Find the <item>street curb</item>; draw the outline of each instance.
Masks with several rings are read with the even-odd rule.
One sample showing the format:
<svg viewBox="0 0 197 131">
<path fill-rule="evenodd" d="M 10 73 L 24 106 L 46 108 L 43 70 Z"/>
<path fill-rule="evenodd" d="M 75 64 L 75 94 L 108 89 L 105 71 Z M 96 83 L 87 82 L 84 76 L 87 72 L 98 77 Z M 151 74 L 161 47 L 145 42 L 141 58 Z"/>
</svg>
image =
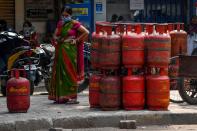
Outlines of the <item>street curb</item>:
<svg viewBox="0 0 197 131">
<path fill-rule="evenodd" d="M 136 125 L 138 126 L 153 125 L 164 125 L 175 124 L 179 125 L 184 124 L 197 124 L 197 114 L 195 113 L 176 113 L 163 113 L 147 114 L 137 115 L 129 114 L 129 111 L 128 114 L 117 115 L 117 114 L 112 116 L 110 115 L 102 115 L 94 116 L 90 115 L 84 116 L 66 117 L 58 118 L 46 118 L 32 119 L 21 121 L 14 121 L 2 123 L 0 123 L 0 131 L 32 131 L 45 129 L 56 128 L 74 129 L 79 128 L 87 128 L 108 127 L 119 127 L 120 125 L 120 120 L 136 120 Z"/>
<path fill-rule="evenodd" d="M 52 121 L 51 119 L 43 118 L 41 119 L 32 119 L 21 121 L 14 121 L 10 122 L 0 123 L 0 131 L 33 131 L 43 129 L 48 129 L 52 127 L 53 127 Z"/>
<path fill-rule="evenodd" d="M 84 128 L 103 127 L 119 127 L 120 125 L 120 120 L 136 120 L 136 124 L 137 126 L 150 125 L 160 125 L 179 124 L 177 125 L 186 124 L 197 124 L 197 114 L 188 113 L 184 114 L 171 114 L 167 113 L 165 114 L 154 114 L 136 115 L 128 115 L 130 114 L 125 115 L 105 116 L 106 115 L 100 116 L 95 116 L 79 117 L 65 118 L 57 119 L 53 119 L 53 121 L 54 127 L 71 128 L 71 129 L 78 128 Z"/>
</svg>

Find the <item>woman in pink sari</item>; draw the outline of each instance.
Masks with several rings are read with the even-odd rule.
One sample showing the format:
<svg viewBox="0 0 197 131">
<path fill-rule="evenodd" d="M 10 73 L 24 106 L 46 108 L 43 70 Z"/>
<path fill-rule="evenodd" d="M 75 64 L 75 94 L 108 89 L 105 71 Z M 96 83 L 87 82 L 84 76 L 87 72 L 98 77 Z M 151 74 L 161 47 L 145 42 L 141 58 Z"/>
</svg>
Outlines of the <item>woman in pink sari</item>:
<svg viewBox="0 0 197 131">
<path fill-rule="evenodd" d="M 56 50 L 55 60 L 54 62 L 53 71 L 50 89 L 49 92 L 49 97 L 48 95 L 49 100 L 53 100 L 57 103 L 78 103 L 77 100 L 77 94 L 78 82 L 83 79 L 84 72 L 83 53 L 83 43 L 86 38 L 87 38 L 88 34 L 89 33 L 87 29 L 82 26 L 78 21 L 71 19 L 72 11 L 73 10 L 69 7 L 67 6 L 62 9 L 62 16 L 59 22 L 58 22 L 54 37 L 57 41 Z"/>
</svg>

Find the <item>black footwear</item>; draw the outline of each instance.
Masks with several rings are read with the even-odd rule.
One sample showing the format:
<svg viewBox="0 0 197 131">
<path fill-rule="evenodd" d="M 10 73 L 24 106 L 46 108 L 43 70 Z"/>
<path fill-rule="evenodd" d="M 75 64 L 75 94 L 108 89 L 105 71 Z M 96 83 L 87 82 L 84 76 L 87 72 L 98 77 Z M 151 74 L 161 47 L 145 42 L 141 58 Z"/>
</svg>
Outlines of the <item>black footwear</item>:
<svg viewBox="0 0 197 131">
<path fill-rule="evenodd" d="M 54 101 L 54 104 L 64 104 L 68 102 L 70 100 L 66 100 L 62 101 Z"/>
</svg>

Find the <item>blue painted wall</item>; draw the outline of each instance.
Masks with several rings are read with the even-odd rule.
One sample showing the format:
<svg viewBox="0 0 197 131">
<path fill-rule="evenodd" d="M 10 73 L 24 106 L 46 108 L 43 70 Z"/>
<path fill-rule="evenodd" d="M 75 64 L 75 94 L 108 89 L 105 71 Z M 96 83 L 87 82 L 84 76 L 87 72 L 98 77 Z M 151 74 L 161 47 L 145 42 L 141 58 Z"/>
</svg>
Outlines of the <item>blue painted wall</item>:
<svg viewBox="0 0 197 131">
<path fill-rule="evenodd" d="M 66 5 L 71 7 L 73 10 L 73 15 L 74 19 L 78 20 L 79 21 L 91 32 L 93 31 L 93 23 L 94 17 L 93 0 L 84 0 L 84 3 L 70 4 L 65 4 L 66 7 Z M 76 13 L 78 9 L 79 13 Z"/>
</svg>

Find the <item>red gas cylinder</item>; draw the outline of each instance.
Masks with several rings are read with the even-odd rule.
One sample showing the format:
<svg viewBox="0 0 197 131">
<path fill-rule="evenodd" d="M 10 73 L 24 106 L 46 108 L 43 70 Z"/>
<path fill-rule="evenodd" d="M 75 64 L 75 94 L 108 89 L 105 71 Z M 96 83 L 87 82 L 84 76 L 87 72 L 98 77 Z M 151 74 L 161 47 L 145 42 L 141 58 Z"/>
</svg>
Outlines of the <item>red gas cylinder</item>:
<svg viewBox="0 0 197 131">
<path fill-rule="evenodd" d="M 103 110 L 116 110 L 120 108 L 121 104 L 121 84 L 120 77 L 116 76 L 106 76 L 102 78 L 100 82 L 100 106 L 102 109 Z"/>
<path fill-rule="evenodd" d="M 144 62 L 144 35 L 141 34 L 141 26 L 140 24 L 136 24 L 134 27 L 135 29 L 135 33 L 129 33 L 128 30 L 127 30 L 125 35 L 123 35 L 122 40 L 122 58 L 123 64 L 126 68 L 133 67 L 139 67 L 143 66 Z M 130 25 L 127 24 L 127 28 L 129 28 Z"/>
<path fill-rule="evenodd" d="M 120 36 L 116 34 L 112 34 L 112 27 L 114 27 L 114 25 L 105 25 L 104 27 L 103 25 L 103 30 L 105 30 L 107 34 L 105 36 L 103 39 L 101 49 L 101 54 L 99 58 L 99 61 L 101 68 L 106 69 L 115 69 L 119 68 L 120 64 L 120 56 L 121 52 L 120 54 L 121 48 L 120 49 L 121 42 L 121 38 Z"/>
<path fill-rule="evenodd" d="M 100 106 L 99 103 L 99 98 L 100 86 L 99 86 L 101 78 L 101 75 L 95 75 L 97 74 L 93 75 L 90 77 L 89 84 L 89 99 L 90 107 L 92 108 L 96 108 Z"/>
<path fill-rule="evenodd" d="M 123 105 L 126 110 L 139 110 L 144 109 L 145 99 L 145 92 L 144 77 L 142 76 L 135 76 L 129 75 L 123 78 Z M 131 74 L 130 72 L 129 74 Z"/>
<path fill-rule="evenodd" d="M 30 85 L 29 80 L 25 79 L 27 78 L 19 77 L 19 72 L 18 70 L 14 70 L 12 74 L 15 74 L 14 77 L 10 78 L 7 83 L 6 91 L 7 95 L 7 107 L 10 113 L 11 112 L 27 112 L 30 106 Z"/>
<path fill-rule="evenodd" d="M 169 105 L 169 101 L 170 87 L 169 77 L 167 76 L 162 76 L 155 75 L 151 76 L 147 76 L 146 80 L 147 86 L 147 103 L 148 109 L 153 110 L 167 110 Z"/>
<path fill-rule="evenodd" d="M 101 33 L 102 25 L 97 23 L 96 24 L 96 32 L 93 32 L 92 37 L 91 53 L 91 64 L 93 68 L 98 68 L 99 66 L 99 52 L 101 47 L 102 39 L 103 35 Z"/>
<path fill-rule="evenodd" d="M 158 33 L 154 33 L 147 36 L 146 37 L 145 41 L 147 48 L 147 65 L 150 67 L 168 67 L 168 65 L 170 61 L 171 42 L 171 39 L 169 35 L 169 34 L 166 33 L 166 29 L 164 24 L 158 24 L 156 27 Z"/>
<path fill-rule="evenodd" d="M 171 57 L 176 56 L 180 54 L 187 54 L 187 34 L 184 30 L 184 26 L 183 23 L 177 23 L 175 24 L 176 30 L 174 30 L 170 32 L 171 40 L 172 49 L 171 50 Z"/>
</svg>

